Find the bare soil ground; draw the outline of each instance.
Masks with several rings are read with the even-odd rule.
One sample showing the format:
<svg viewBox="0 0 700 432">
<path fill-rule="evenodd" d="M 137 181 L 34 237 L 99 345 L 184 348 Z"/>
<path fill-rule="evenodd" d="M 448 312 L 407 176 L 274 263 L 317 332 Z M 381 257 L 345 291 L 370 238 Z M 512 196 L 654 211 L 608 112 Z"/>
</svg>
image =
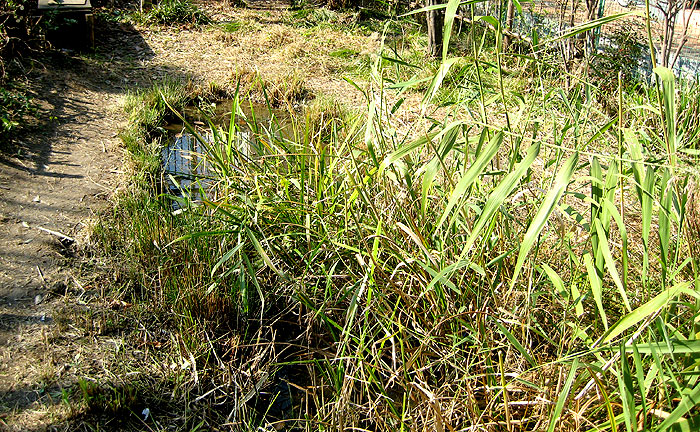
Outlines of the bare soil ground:
<svg viewBox="0 0 700 432">
<path fill-rule="evenodd" d="M 18 142 L 12 153 L 0 155 L 0 336 L 0 418 L 10 430 L 42 429 L 56 421 L 55 415 L 66 408 L 60 406 L 62 390 L 75 383 L 65 380 L 78 353 L 70 345 L 77 341 L 57 339 L 56 310 L 66 301 L 74 301 L 85 289 L 70 271 L 75 255 L 87 233 L 89 221 L 95 210 L 104 207 L 117 186 L 121 164 L 121 150 L 116 133 L 123 124 L 119 106 L 121 90 L 103 80 L 103 71 L 95 75 L 83 62 L 67 58 L 56 58 L 45 64 L 36 64 L 28 74 L 28 79 L 40 105 L 40 124 Z"/>
<path fill-rule="evenodd" d="M 109 288 L 105 279 L 85 275 L 85 252 L 88 242 L 90 220 L 108 205 L 124 179 L 123 154 L 117 133 L 126 123 L 121 108 L 125 94 L 165 79 L 191 79 L 201 83 L 230 83 L 232 75 L 243 67 L 274 74 L 301 73 L 308 78 L 306 85 L 315 92 L 329 94 L 349 104 L 361 103 L 361 94 L 334 72 L 333 59 L 317 57 L 317 50 L 330 50 L 347 44 L 371 51 L 377 44 L 376 37 L 353 36 L 339 32 L 324 42 L 317 35 L 292 31 L 281 22 L 284 11 L 276 1 L 250 12 L 221 7 L 208 10 L 218 21 L 237 18 L 246 13 L 247 31 L 231 34 L 212 26 L 198 29 L 163 28 L 135 28 L 130 25 L 99 23 L 96 53 L 79 55 L 59 51 L 27 66 L 27 79 L 40 107 L 38 122 L 9 152 L 0 155 L 0 430 L 89 430 L 84 407 L 76 403 L 76 390 L 82 380 L 113 374 L 114 365 L 142 359 L 137 352 L 124 354 L 125 336 L 104 331 L 106 300 L 101 296 Z M 99 429 L 119 429 L 118 425 L 101 424 Z M 100 272 L 99 262 L 92 264 L 95 272 Z"/>
</svg>

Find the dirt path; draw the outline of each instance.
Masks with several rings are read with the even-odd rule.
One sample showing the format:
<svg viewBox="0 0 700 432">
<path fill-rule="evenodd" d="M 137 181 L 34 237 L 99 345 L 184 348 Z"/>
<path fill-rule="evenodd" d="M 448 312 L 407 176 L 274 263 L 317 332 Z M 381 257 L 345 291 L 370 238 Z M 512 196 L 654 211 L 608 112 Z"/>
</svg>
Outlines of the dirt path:
<svg viewBox="0 0 700 432">
<path fill-rule="evenodd" d="M 27 73 L 28 82 L 39 105 L 38 125 L 18 141 L 11 154 L 0 154 L 0 430 L 43 430 L 65 419 L 71 408 L 66 402 L 82 371 L 75 364 L 85 364 L 78 359 L 99 350 L 99 341 L 89 341 L 84 333 L 67 331 L 67 325 L 60 326 L 61 308 L 70 303 L 80 302 L 85 289 L 98 292 L 104 287 L 83 285 L 70 268 L 76 263 L 74 255 L 83 245 L 88 232 L 89 220 L 95 217 L 96 211 L 107 206 L 109 198 L 118 186 L 123 155 L 117 133 L 125 124 L 121 107 L 125 91 L 136 84 L 125 71 L 135 70 L 134 63 L 150 56 L 138 32 L 117 30 L 103 34 L 104 46 L 98 47 L 98 53 L 111 53 L 110 61 L 97 61 L 89 57 L 56 54 L 37 63 Z"/>
<path fill-rule="evenodd" d="M 73 251 L 85 234 L 87 220 L 94 215 L 94 210 L 103 207 L 116 186 L 117 171 L 121 164 L 120 150 L 115 133 L 120 126 L 113 115 L 118 106 L 119 95 L 107 87 L 98 88 L 78 74 L 52 67 L 31 73 L 32 85 L 40 98 L 43 124 L 34 132 L 25 137 L 15 154 L 0 157 L 0 414 L 23 417 L 52 396 L 47 389 L 61 383 L 61 368 L 72 361 L 61 356 L 65 351 L 51 346 L 49 339 L 54 323 L 54 311 L 67 291 L 77 288 L 68 268 Z M 41 421 L 33 415 L 33 423 Z"/>
</svg>

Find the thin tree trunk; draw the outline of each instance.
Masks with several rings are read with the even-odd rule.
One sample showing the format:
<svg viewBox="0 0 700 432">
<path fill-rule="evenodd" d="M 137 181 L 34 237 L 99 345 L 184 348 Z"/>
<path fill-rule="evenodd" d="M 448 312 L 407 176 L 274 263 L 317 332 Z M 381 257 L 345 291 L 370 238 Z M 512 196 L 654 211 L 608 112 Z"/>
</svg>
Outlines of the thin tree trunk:
<svg viewBox="0 0 700 432">
<path fill-rule="evenodd" d="M 696 4 L 697 6 L 697 0 L 667 0 L 661 10 L 663 17 L 663 33 L 661 43 L 661 52 L 660 65 L 671 68 L 673 67 L 682 48 L 686 41 L 686 37 L 690 21 L 688 13 L 686 21 L 685 11 L 693 11 Z M 679 13 L 681 16 L 681 38 L 676 38 L 676 25 Z M 678 44 L 676 51 L 674 55 L 673 44 L 674 40 L 677 40 Z"/>
<path fill-rule="evenodd" d="M 427 19 L 428 39 L 428 54 L 430 57 L 439 58 L 442 54 L 442 37 L 444 18 L 444 10 L 440 9 L 432 10 L 426 12 Z M 426 0 L 425 5 L 429 6 L 442 4 L 441 0 Z"/>
<path fill-rule="evenodd" d="M 668 63 L 671 49 L 674 26 L 672 15 L 673 11 L 670 10 L 665 12 L 664 17 L 664 25 L 662 38 L 661 55 L 660 62 L 661 66 L 668 67 Z"/>
<path fill-rule="evenodd" d="M 512 30 L 515 12 L 515 6 L 513 0 L 508 0 L 508 4 L 506 14 L 506 21 L 505 25 L 507 32 L 504 32 L 503 41 L 503 52 L 507 52 L 512 41 L 512 37 L 508 33 L 513 31 Z"/>
<path fill-rule="evenodd" d="M 587 12 L 587 19 L 589 22 L 594 20 L 598 18 L 599 10 L 600 7 L 599 0 L 586 0 Z M 594 53 L 596 48 L 595 32 L 599 30 L 590 30 L 587 32 L 585 32 L 585 37 L 586 45 L 585 49 L 587 54 L 589 57 Z"/>
<path fill-rule="evenodd" d="M 673 67 L 678 59 L 683 48 L 688 41 L 687 36 L 690 26 L 690 21 L 692 17 L 692 13 L 697 9 L 699 0 L 689 0 L 684 5 L 682 11 L 683 11 L 682 20 L 682 34 L 680 40 L 676 49 L 672 56 L 670 57 L 669 62 L 670 66 Z"/>
</svg>

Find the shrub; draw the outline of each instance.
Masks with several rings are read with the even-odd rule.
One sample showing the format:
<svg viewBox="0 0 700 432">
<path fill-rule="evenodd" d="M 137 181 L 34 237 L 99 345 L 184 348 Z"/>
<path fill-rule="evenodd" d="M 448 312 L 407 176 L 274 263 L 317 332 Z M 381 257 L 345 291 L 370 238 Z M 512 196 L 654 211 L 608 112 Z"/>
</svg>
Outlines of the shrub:
<svg viewBox="0 0 700 432">
<path fill-rule="evenodd" d="M 5 141 L 20 127 L 23 116 L 31 112 L 32 108 L 31 102 L 28 96 L 24 93 L 23 89 L 15 84 L 9 84 L 0 87 L 0 137 Z"/>
<path fill-rule="evenodd" d="M 622 74 L 623 83 L 630 84 L 636 82 L 639 76 L 639 72 L 643 65 L 643 59 L 646 58 L 646 47 L 645 42 L 636 29 L 634 30 L 619 28 L 615 28 L 606 44 L 602 44 L 602 50 L 598 53 L 594 59 L 592 68 L 594 76 L 597 76 L 602 82 L 602 90 L 609 91 L 617 87 L 617 75 L 620 70 Z"/>
<path fill-rule="evenodd" d="M 209 17 L 201 10 L 189 0 L 162 0 L 144 16 L 146 22 L 158 24 L 206 24 L 210 22 Z"/>
<path fill-rule="evenodd" d="M 38 28 L 36 20 L 32 19 L 33 14 L 31 4 L 34 4 L 27 0 L 7 0 L 0 3 L 0 85 L 6 77 L 6 69 L 7 63 L 24 52 L 36 46 L 40 40 Z"/>
</svg>

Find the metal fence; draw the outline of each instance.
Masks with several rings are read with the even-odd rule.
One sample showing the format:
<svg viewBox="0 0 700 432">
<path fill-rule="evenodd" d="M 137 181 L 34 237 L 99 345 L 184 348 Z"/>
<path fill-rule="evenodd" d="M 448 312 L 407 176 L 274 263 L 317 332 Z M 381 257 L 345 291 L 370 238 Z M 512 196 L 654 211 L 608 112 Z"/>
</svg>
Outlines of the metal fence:
<svg viewBox="0 0 700 432">
<path fill-rule="evenodd" d="M 515 32 L 530 36 L 536 31 L 540 39 L 550 36 L 564 33 L 570 28 L 590 21 L 623 13 L 631 14 L 602 26 L 595 31 L 595 37 L 591 39 L 595 50 L 616 49 L 623 39 L 627 44 L 637 44 L 641 55 L 638 67 L 641 72 L 649 74 L 650 59 L 646 21 L 646 6 L 644 0 L 535 0 L 526 3 L 522 1 L 522 14 L 515 14 L 512 27 Z M 652 39 L 654 44 L 657 64 L 672 66 L 677 75 L 687 78 L 695 78 L 700 76 L 700 0 L 650 0 L 649 10 Z M 506 22 L 506 7 L 499 1 L 488 1 L 479 5 L 480 13 L 501 17 Z"/>
</svg>

